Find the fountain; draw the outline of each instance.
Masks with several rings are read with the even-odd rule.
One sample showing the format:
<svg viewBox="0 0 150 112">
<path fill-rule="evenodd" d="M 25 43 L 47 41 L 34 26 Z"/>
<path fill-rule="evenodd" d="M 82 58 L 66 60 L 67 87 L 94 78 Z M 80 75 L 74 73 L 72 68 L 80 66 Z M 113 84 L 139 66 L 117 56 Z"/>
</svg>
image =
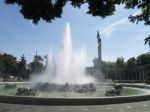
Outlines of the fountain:
<svg viewBox="0 0 150 112">
<path fill-rule="evenodd" d="M 33 75 L 31 78 L 31 82 L 33 82 L 34 86 L 33 84 L 34 88 L 35 88 L 39 90 L 52 91 L 67 91 L 78 92 L 83 93 L 91 91 L 96 91 L 96 87 L 94 87 L 94 78 L 93 78 L 85 72 L 86 62 L 86 53 L 85 48 L 82 48 L 75 52 L 72 46 L 71 36 L 69 23 L 66 23 L 65 28 L 64 26 L 64 31 L 62 45 L 60 51 L 56 57 L 58 58 L 54 59 L 52 51 L 49 53 L 48 58 L 48 63 L 47 68 L 43 74 L 39 74 L 37 77 L 37 74 Z M 57 60 L 57 64 L 56 62 L 55 60 Z"/>
<path fill-rule="evenodd" d="M 37 74 L 31 78 L 32 82 L 46 82 L 58 84 L 63 84 L 67 83 L 72 84 L 79 84 L 92 83 L 94 82 L 94 78 L 90 77 L 85 71 L 86 63 L 86 53 L 85 48 L 82 48 L 75 52 L 72 46 L 71 36 L 69 23 L 66 23 L 64 30 L 63 39 L 61 49 L 57 56 L 55 56 L 57 61 L 57 63 L 54 62 L 56 62 L 53 56 L 52 51 L 49 53 L 48 58 L 48 65 L 46 70 L 42 75 L 40 74 L 37 78 Z"/>
<path fill-rule="evenodd" d="M 47 69 L 42 73 L 44 74 L 36 74 L 31 77 L 31 82 L 20 83 L 10 83 L 6 82 L 0 83 L 0 102 L 3 103 L 9 103 L 37 105 L 96 105 L 109 104 L 122 103 L 133 102 L 137 101 L 150 100 L 150 97 L 149 92 L 150 86 L 131 84 L 123 84 L 123 87 L 118 85 L 112 84 L 95 84 L 96 80 L 88 74 L 85 72 L 86 62 L 86 54 L 85 47 L 78 49 L 80 50 L 74 51 L 74 50 L 72 46 L 71 36 L 69 23 L 66 23 L 64 30 L 62 45 L 60 50 L 57 56 L 53 56 L 53 52 L 51 51 L 48 56 L 48 62 Z M 133 92 L 132 94 L 130 93 L 125 94 L 120 91 L 127 91 L 125 90 L 130 91 L 129 90 Z M 110 88 L 114 87 L 113 90 Z M 56 57 L 55 59 L 53 58 Z M 117 96 L 120 95 L 119 97 Z M 107 98 L 105 97 L 108 96 Z"/>
</svg>

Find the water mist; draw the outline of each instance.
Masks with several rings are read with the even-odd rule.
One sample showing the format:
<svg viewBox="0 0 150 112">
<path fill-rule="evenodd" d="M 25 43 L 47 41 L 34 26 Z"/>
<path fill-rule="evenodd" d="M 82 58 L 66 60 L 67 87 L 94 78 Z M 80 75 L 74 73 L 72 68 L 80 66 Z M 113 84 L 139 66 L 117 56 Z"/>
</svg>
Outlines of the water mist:
<svg viewBox="0 0 150 112">
<path fill-rule="evenodd" d="M 69 23 L 66 23 L 64 28 L 63 35 L 62 45 L 60 50 L 57 56 L 55 56 L 56 58 L 53 57 L 53 55 L 52 50 L 48 55 L 48 64 L 47 68 L 44 72 L 44 73 L 37 76 L 38 75 L 34 75 L 31 80 L 34 82 L 46 82 L 59 84 L 63 84 L 67 83 L 72 84 L 79 84 L 90 83 L 94 81 L 94 79 L 88 75 L 85 71 L 86 63 L 86 51 L 85 47 L 83 47 L 78 50 L 74 51 L 72 47 L 71 34 L 70 27 Z M 55 61 L 56 60 L 58 61 Z"/>
</svg>

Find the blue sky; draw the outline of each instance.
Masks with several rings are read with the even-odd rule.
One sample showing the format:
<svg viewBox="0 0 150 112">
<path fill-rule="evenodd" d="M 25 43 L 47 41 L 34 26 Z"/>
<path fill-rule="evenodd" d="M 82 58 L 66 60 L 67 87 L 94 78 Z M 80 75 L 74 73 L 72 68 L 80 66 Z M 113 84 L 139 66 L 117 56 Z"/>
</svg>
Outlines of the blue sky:
<svg viewBox="0 0 150 112">
<path fill-rule="evenodd" d="M 19 12 L 19 7 L 14 5 L 7 5 L 3 3 L 3 0 L 1 0 L 0 3 L 0 52 L 4 52 L 12 54 L 18 57 L 18 60 L 23 53 L 24 53 L 29 63 L 33 58 L 33 54 L 34 56 L 37 49 L 39 55 L 43 56 L 47 54 L 52 46 L 54 53 L 57 53 L 60 48 L 62 37 L 63 28 L 66 22 L 69 22 L 71 27 L 71 31 L 73 43 L 73 47 L 76 49 L 84 45 L 82 43 L 86 43 L 87 56 L 88 61 L 87 64 L 92 66 L 92 61 L 97 55 L 97 40 L 96 35 L 98 29 L 100 33 L 102 40 L 102 59 L 106 61 L 115 61 L 117 57 L 123 56 L 126 60 L 131 57 L 135 57 L 143 53 L 148 52 L 148 46 L 144 46 L 144 37 L 147 37 L 149 35 L 150 28 L 149 26 L 145 26 L 141 23 L 137 25 L 129 22 L 127 17 L 132 14 L 139 13 L 139 10 L 135 9 L 136 10 L 127 10 L 123 9 L 123 6 L 117 6 L 117 10 L 114 15 L 103 19 L 99 17 L 93 17 L 90 15 L 86 14 L 87 6 L 85 5 L 82 6 L 81 9 L 71 7 L 68 3 L 64 8 L 62 18 L 56 19 L 51 23 L 47 23 L 41 20 L 39 24 L 35 25 L 30 21 L 23 18 L 23 17 Z"/>
</svg>

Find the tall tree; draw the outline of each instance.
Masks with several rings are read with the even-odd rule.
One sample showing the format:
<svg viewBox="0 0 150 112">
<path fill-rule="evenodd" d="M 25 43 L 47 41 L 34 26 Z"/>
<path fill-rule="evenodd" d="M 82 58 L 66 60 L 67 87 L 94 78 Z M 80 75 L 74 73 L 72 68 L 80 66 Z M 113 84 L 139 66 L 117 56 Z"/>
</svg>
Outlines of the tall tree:
<svg viewBox="0 0 150 112">
<path fill-rule="evenodd" d="M 4 63 L 4 59 L 2 54 L 0 54 L 0 77 L 3 77 L 3 75 L 5 68 Z"/>
<path fill-rule="evenodd" d="M 124 58 L 123 57 L 119 57 L 118 59 L 117 57 L 116 64 L 116 68 L 117 72 L 116 77 L 117 79 L 121 79 L 122 81 L 122 75 L 124 71 L 125 67 L 125 66 Z"/>
<path fill-rule="evenodd" d="M 138 66 L 142 66 L 145 65 L 150 64 L 150 54 L 146 53 L 146 54 L 139 55 L 137 58 L 137 64 Z"/>
<path fill-rule="evenodd" d="M 38 55 L 34 56 L 34 57 L 33 61 L 29 64 L 30 70 L 32 73 L 38 73 L 42 72 L 44 68 L 43 63 L 43 58 L 41 56 Z"/>
<path fill-rule="evenodd" d="M 20 61 L 18 63 L 18 76 L 24 79 L 27 79 L 29 77 L 27 73 L 27 69 L 26 66 L 27 68 L 27 63 L 26 59 L 24 55 L 22 55 Z"/>
<path fill-rule="evenodd" d="M 116 62 L 116 66 L 119 68 L 123 68 L 124 66 L 124 58 L 122 57 L 118 57 L 120 58 L 117 58 Z"/>
<path fill-rule="evenodd" d="M 131 57 L 133 58 L 129 58 L 127 61 L 126 69 L 127 67 L 127 69 L 131 69 L 135 68 L 137 64 L 137 59 L 136 61 L 135 57 Z"/>
<path fill-rule="evenodd" d="M 8 54 L 5 53 L 1 55 L 2 67 L 2 73 L 0 73 L 4 76 L 1 76 L 5 79 L 6 79 L 10 76 L 12 75 L 15 76 L 17 75 L 17 64 L 16 57 L 13 56 L 9 54 Z"/>
</svg>

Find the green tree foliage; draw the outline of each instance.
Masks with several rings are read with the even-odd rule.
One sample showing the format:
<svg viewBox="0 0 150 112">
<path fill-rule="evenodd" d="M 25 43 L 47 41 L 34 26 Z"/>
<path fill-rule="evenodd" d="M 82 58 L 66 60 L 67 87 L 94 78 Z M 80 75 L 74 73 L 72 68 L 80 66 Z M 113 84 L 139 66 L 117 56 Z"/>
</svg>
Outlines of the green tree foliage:
<svg viewBox="0 0 150 112">
<path fill-rule="evenodd" d="M 31 73 L 39 73 L 43 71 L 44 67 L 43 62 L 43 58 L 41 56 L 37 55 L 33 57 L 35 58 L 34 59 L 29 65 Z"/>
<path fill-rule="evenodd" d="M 129 17 L 131 21 L 131 22 L 135 22 L 137 23 L 140 21 L 144 21 L 146 25 L 150 25 L 150 4 L 149 0 L 5 0 L 5 3 L 8 4 L 16 4 L 20 7 L 20 11 L 24 17 L 24 18 L 28 19 L 33 20 L 34 23 L 38 23 L 39 20 L 42 19 L 48 22 L 50 22 L 55 19 L 61 17 L 63 11 L 63 7 L 65 6 L 67 2 L 71 4 L 74 7 L 80 8 L 82 6 L 80 5 L 87 4 L 88 6 L 88 8 L 87 13 L 94 16 L 98 16 L 103 18 L 107 16 L 113 15 L 115 10 L 116 10 L 116 5 L 124 4 L 126 9 L 132 9 L 137 8 L 141 10 L 141 13 L 136 15 L 132 15 Z"/>
<path fill-rule="evenodd" d="M 125 3 L 125 8 L 130 9 L 132 9 L 137 8 L 141 10 L 141 13 L 140 13 L 136 15 L 130 15 L 129 18 L 131 22 L 138 24 L 138 22 L 144 21 L 145 26 L 146 25 L 150 25 L 150 1 L 148 0 L 122 0 L 123 3 Z M 149 35 L 146 39 L 145 37 L 145 44 L 149 43 L 149 48 L 150 46 L 150 37 Z"/>
<path fill-rule="evenodd" d="M 104 18 L 107 16 L 113 15 L 116 9 L 116 5 L 125 5 L 125 8 L 128 9 L 133 9 L 138 8 L 141 12 L 138 14 L 134 15 L 130 15 L 129 18 L 131 22 L 138 24 L 138 22 L 144 21 L 145 25 L 150 25 L 150 1 L 148 0 L 5 0 L 5 3 L 8 4 L 16 4 L 20 7 L 20 11 L 21 13 L 24 17 L 26 19 L 32 20 L 35 24 L 39 22 L 42 19 L 46 21 L 46 22 L 50 22 L 55 19 L 57 18 L 61 18 L 62 12 L 63 12 L 63 8 L 66 4 L 67 2 L 71 4 L 74 7 L 80 8 L 82 6 L 80 5 L 87 4 L 88 6 L 88 8 L 87 13 L 93 16 L 98 16 Z M 145 43 L 149 42 L 150 44 L 150 38 L 145 38 Z"/>
<path fill-rule="evenodd" d="M 5 79 L 9 77 L 11 75 L 12 75 L 16 76 L 17 72 L 17 64 L 16 57 L 12 56 L 12 55 L 4 53 L 5 54 L 0 54 L 0 70 L 1 76 Z"/>
<path fill-rule="evenodd" d="M 150 54 L 146 53 L 147 54 L 143 54 L 137 57 L 137 65 L 140 66 L 148 64 L 150 64 Z"/>
<path fill-rule="evenodd" d="M 27 79 L 29 78 L 29 74 L 27 68 L 27 63 L 26 59 L 24 55 L 22 55 L 20 61 L 19 60 L 17 66 L 18 64 L 18 75 L 20 78 Z"/>
<path fill-rule="evenodd" d="M 12 56 L 14 55 L 3 53 L 5 54 L 0 54 L 0 78 L 4 78 L 2 79 L 6 80 L 10 78 L 10 76 L 13 76 L 17 78 L 18 79 L 29 79 L 30 73 L 37 72 L 35 73 L 39 73 L 42 72 L 44 68 L 43 65 L 43 59 L 42 57 L 37 55 L 33 57 L 35 58 L 34 59 L 28 66 L 26 59 L 24 55 L 23 54 L 18 62 L 16 59 L 16 57 Z M 30 69 L 28 67 L 29 65 Z"/>
<path fill-rule="evenodd" d="M 123 57 L 119 57 L 119 59 L 118 57 L 115 64 L 116 70 L 116 78 L 121 80 L 122 79 L 123 79 L 122 75 L 123 75 L 125 69 L 125 65 L 124 58 Z"/>
<path fill-rule="evenodd" d="M 94 73 L 94 68 L 101 69 L 101 73 L 106 76 L 103 76 L 108 79 L 117 80 L 143 80 L 143 82 L 150 82 L 150 54 L 148 53 L 144 54 L 139 55 L 136 59 L 135 57 L 130 58 L 126 61 L 125 62 L 123 57 L 121 57 L 117 58 L 116 62 L 101 62 L 101 65 L 99 62 L 95 62 L 99 60 L 94 60 L 94 66 L 93 68 L 91 67 L 88 68 L 89 71 L 87 72 L 93 71 L 90 73 Z M 97 64 L 98 63 L 100 64 Z"/>
<path fill-rule="evenodd" d="M 126 66 L 127 69 L 131 69 L 135 68 L 137 64 L 137 59 L 136 61 L 135 57 L 131 57 L 133 58 L 129 58 L 127 61 Z"/>
<path fill-rule="evenodd" d="M 55 19 L 61 17 L 63 11 L 63 7 L 65 6 L 67 2 L 71 4 L 74 7 L 80 8 L 81 6 L 82 5 L 86 3 L 87 5 L 88 3 L 88 9 L 87 13 L 92 15 L 95 16 L 99 16 L 103 18 L 107 16 L 109 16 L 113 14 L 115 10 L 115 5 L 121 2 L 117 0 L 5 0 L 5 3 L 8 4 L 17 4 L 20 8 L 20 10 L 21 14 L 25 17 L 23 18 L 31 20 L 35 23 L 38 23 L 39 20 L 42 19 L 46 21 L 46 22 L 50 22 Z"/>
<path fill-rule="evenodd" d="M 122 68 L 124 67 L 124 58 L 122 57 L 118 57 L 120 58 L 117 58 L 116 62 L 116 66 L 121 69 Z"/>
<path fill-rule="evenodd" d="M 144 21 L 146 25 L 150 25 L 150 6 L 149 8 L 150 4 L 150 1 L 148 0 L 122 0 L 123 2 L 124 4 L 125 2 L 125 8 L 130 9 L 132 9 L 137 8 L 141 10 L 141 13 L 140 13 L 136 15 L 132 15 L 129 17 L 131 22 L 133 22 L 137 23 L 141 21 Z"/>
<path fill-rule="evenodd" d="M 2 54 L 0 54 L 0 76 L 1 78 L 5 70 L 4 58 Z"/>
<path fill-rule="evenodd" d="M 149 36 L 145 38 L 145 45 L 148 44 L 150 48 L 150 36 Z"/>
<path fill-rule="evenodd" d="M 116 76 L 117 72 L 116 68 L 116 64 L 113 62 L 103 62 L 106 64 L 105 69 L 106 69 L 104 73 L 106 74 L 106 78 L 111 79 L 113 79 L 114 80 Z"/>
</svg>

